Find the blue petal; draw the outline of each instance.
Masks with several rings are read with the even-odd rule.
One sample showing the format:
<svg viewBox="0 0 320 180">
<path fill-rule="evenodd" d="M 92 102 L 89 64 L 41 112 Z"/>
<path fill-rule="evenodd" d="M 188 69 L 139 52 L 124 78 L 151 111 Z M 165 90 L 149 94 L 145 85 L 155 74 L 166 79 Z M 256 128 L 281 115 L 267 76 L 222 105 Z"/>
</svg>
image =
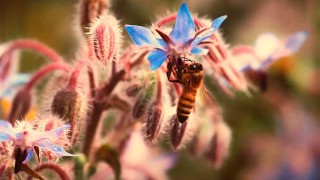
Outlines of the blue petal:
<svg viewBox="0 0 320 180">
<path fill-rule="evenodd" d="M 186 4 L 187 3 L 183 3 L 177 15 L 176 21 L 172 31 L 171 32 L 169 36 L 175 43 L 181 46 L 182 46 L 191 39 L 194 38 L 195 34 L 195 26 L 194 21 L 190 13 Z"/>
<path fill-rule="evenodd" d="M 49 149 L 57 155 L 60 156 L 76 156 L 65 151 L 62 147 L 54 145 L 51 145 L 50 148 L 52 149 Z"/>
<path fill-rule="evenodd" d="M 297 52 L 305 41 L 307 37 L 308 33 L 304 31 L 300 31 L 302 32 L 298 32 L 288 37 L 287 41 L 286 42 L 285 47 L 291 51 L 293 53 Z"/>
<path fill-rule="evenodd" d="M 240 71 L 243 72 L 245 72 L 249 70 L 250 69 L 250 65 L 248 65 L 250 64 L 246 65 L 242 67 L 241 67 Z"/>
<path fill-rule="evenodd" d="M 0 142 L 3 141 L 10 141 L 12 138 L 8 133 L 0 132 Z"/>
<path fill-rule="evenodd" d="M 28 151 L 28 153 L 26 158 L 24 162 L 26 162 L 30 160 L 32 158 L 33 154 L 33 150 L 29 148 Z"/>
<path fill-rule="evenodd" d="M 58 156 L 76 156 L 65 151 L 62 147 L 57 145 L 53 145 L 52 143 L 46 141 L 44 142 L 38 143 L 37 145 L 41 148 L 46 151 L 50 151 L 54 153 Z"/>
<path fill-rule="evenodd" d="M 4 128 L 7 129 L 12 128 L 12 124 L 9 122 L 4 120 L 0 120 L 0 129 Z"/>
<path fill-rule="evenodd" d="M 211 28 L 210 28 L 207 30 L 206 30 L 194 39 L 191 44 L 191 47 L 193 47 L 197 45 L 206 39 L 207 39 L 213 34 L 217 31 L 223 22 L 227 17 L 226 15 L 220 17 L 215 19 L 212 23 Z"/>
<path fill-rule="evenodd" d="M 212 23 L 211 27 L 216 30 L 218 30 L 221 25 L 227 17 L 227 15 L 223 15 L 225 16 L 220 16 L 220 17 L 215 19 Z"/>
<path fill-rule="evenodd" d="M 307 32 L 303 31 L 302 31 L 291 35 L 287 38 L 284 45 L 284 49 L 279 49 L 281 50 L 276 51 L 272 54 L 265 60 L 261 63 L 260 68 L 266 68 L 271 65 L 274 61 L 278 60 L 283 57 L 288 56 L 289 56 L 295 53 L 300 49 L 302 45 L 305 41 L 307 37 Z"/>
<path fill-rule="evenodd" d="M 152 51 L 151 51 L 148 56 L 148 59 L 150 63 L 150 66 L 151 70 L 155 70 L 160 67 L 167 58 L 167 56 L 166 52 L 160 49 L 156 49 Z"/>
<path fill-rule="evenodd" d="M 13 78 L 13 81 L 12 86 L 15 86 L 16 87 L 24 84 L 29 81 L 29 80 L 31 76 L 30 74 L 22 73 L 18 73 L 20 74 L 16 74 Z"/>
<path fill-rule="evenodd" d="M 48 132 L 49 134 L 50 132 L 50 136 L 53 136 L 58 137 L 62 136 L 65 131 L 66 130 L 70 129 L 71 126 L 68 124 L 61 126 L 54 129 Z"/>
<path fill-rule="evenodd" d="M 17 88 L 29 81 L 29 80 L 31 76 L 28 74 L 22 73 L 20 73 L 18 74 L 13 77 L 14 78 L 9 80 L 12 81 L 8 86 L 1 91 L 0 89 L 0 98 L 11 96 Z"/>
<path fill-rule="evenodd" d="M 155 37 L 153 33 L 147 28 L 141 26 L 129 25 L 125 25 L 125 28 L 129 35 L 131 39 L 136 45 L 143 46 L 148 46 L 159 47 L 159 45 L 158 41 Z"/>
<path fill-rule="evenodd" d="M 21 132 L 19 132 L 15 134 L 16 138 L 15 136 L 16 140 L 22 140 L 23 136 L 23 133 Z"/>
<path fill-rule="evenodd" d="M 204 55 L 208 53 L 208 49 L 201 48 L 196 46 L 197 47 L 192 48 L 191 53 L 197 55 Z"/>
</svg>

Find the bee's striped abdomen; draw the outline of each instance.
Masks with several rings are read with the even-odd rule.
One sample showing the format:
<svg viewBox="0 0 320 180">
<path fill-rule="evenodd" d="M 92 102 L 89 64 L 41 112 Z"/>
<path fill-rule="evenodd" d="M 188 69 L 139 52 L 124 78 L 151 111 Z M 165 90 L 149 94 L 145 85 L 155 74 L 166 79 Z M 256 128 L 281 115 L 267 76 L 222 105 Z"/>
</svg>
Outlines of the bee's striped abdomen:
<svg viewBox="0 0 320 180">
<path fill-rule="evenodd" d="M 195 101 L 197 90 L 197 88 L 191 87 L 184 87 L 184 88 L 181 94 L 178 102 L 177 111 L 177 116 L 180 123 L 182 123 L 187 120 L 193 108 Z"/>
</svg>

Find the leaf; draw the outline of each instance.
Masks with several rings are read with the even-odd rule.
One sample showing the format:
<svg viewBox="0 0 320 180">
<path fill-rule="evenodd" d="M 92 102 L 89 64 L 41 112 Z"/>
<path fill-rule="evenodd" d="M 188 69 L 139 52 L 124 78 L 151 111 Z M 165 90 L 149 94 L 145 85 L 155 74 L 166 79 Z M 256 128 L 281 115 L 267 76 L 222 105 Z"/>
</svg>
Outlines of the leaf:
<svg viewBox="0 0 320 180">
<path fill-rule="evenodd" d="M 104 145 L 100 147 L 101 148 L 97 150 L 96 155 L 96 159 L 100 161 L 103 161 L 109 164 L 113 170 L 115 175 L 115 179 L 118 180 L 120 179 L 121 171 L 121 166 L 119 158 L 119 155 L 115 148 L 110 147 L 108 144 L 104 144 Z"/>
<path fill-rule="evenodd" d="M 79 180 L 83 180 L 85 179 L 84 176 L 85 178 L 83 171 L 85 164 L 87 161 L 85 157 L 86 156 L 78 156 L 74 158 L 74 165 L 75 165 L 74 169 L 74 173 L 75 179 Z"/>
</svg>

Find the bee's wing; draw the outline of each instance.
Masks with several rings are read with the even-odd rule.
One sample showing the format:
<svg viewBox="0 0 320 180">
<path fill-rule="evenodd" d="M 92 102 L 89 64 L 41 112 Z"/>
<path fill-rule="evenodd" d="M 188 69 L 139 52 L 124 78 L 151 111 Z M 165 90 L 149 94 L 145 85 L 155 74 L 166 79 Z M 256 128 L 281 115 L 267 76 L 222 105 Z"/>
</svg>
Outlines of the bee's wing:
<svg viewBox="0 0 320 180">
<path fill-rule="evenodd" d="M 214 111 L 214 115 L 216 120 L 219 118 L 221 118 L 221 110 L 219 106 L 216 101 L 210 93 L 206 88 L 204 85 L 202 85 L 199 92 L 200 98 L 202 102 L 203 103 L 209 108 L 213 110 Z"/>
</svg>

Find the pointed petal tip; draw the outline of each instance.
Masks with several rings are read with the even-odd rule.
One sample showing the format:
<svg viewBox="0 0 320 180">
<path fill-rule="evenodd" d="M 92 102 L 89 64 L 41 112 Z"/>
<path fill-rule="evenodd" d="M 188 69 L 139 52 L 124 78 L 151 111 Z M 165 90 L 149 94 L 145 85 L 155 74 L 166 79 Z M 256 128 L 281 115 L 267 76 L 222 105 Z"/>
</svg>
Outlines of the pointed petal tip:
<svg viewBox="0 0 320 180">
<path fill-rule="evenodd" d="M 302 39 L 306 39 L 308 37 L 309 33 L 306 31 L 301 31 L 297 33 L 298 35 L 299 33 L 299 37 L 300 35 Z"/>
<path fill-rule="evenodd" d="M 187 7 L 187 3 L 184 1 L 181 6 L 180 9 L 183 7 L 185 7 L 183 8 Z"/>
<path fill-rule="evenodd" d="M 188 8 L 186 4 L 187 3 L 183 3 L 178 12 L 177 15 L 174 27 L 173 28 L 169 35 L 170 38 L 177 44 L 182 46 L 187 42 L 194 37 L 195 33 L 195 26 L 194 21 Z"/>
<path fill-rule="evenodd" d="M 301 47 L 306 40 L 308 35 L 308 32 L 306 31 L 300 31 L 296 33 L 295 33 L 288 37 L 287 41 L 286 39 L 286 45 L 285 43 L 286 48 L 288 48 L 293 53 L 297 52 Z"/>
<path fill-rule="evenodd" d="M 135 25 L 124 24 L 126 25 L 124 25 L 126 29 L 129 28 L 130 28 Z"/>
<path fill-rule="evenodd" d="M 220 16 L 219 18 L 220 20 L 220 18 L 224 20 L 229 16 L 226 15 L 222 15 L 224 16 Z"/>
<path fill-rule="evenodd" d="M 214 20 L 213 21 L 211 26 L 212 28 L 218 30 L 216 29 L 220 29 L 219 28 L 224 21 L 227 17 L 227 15 L 222 15 L 224 16 L 221 16 L 217 18 Z"/>
</svg>

